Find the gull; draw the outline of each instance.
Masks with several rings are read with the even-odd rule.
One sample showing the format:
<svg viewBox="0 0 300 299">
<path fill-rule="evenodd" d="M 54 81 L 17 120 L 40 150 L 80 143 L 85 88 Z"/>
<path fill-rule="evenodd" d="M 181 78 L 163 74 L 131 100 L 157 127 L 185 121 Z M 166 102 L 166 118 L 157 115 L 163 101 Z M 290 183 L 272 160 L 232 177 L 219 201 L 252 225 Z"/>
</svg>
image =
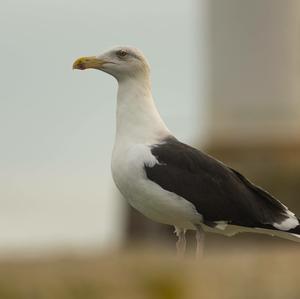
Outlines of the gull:
<svg viewBox="0 0 300 299">
<path fill-rule="evenodd" d="M 178 239 L 177 244 L 177 254 L 181 256 L 185 253 L 186 243 L 185 234 L 187 230 L 195 230 L 197 243 L 196 256 L 202 256 L 203 250 L 204 232 L 214 232 L 230 236 L 240 232 L 251 232 L 267 234 L 300 242 L 300 230 L 299 219 L 285 205 L 261 188 L 255 185 L 237 171 L 201 151 L 179 141 L 170 131 L 161 117 L 156 107 L 151 91 L 150 66 L 142 52 L 134 47 L 121 46 L 116 47 L 97 56 L 81 57 L 74 62 L 73 69 L 83 70 L 88 69 L 100 70 L 113 76 L 118 82 L 115 141 L 112 154 L 111 169 L 114 182 L 121 193 L 131 206 L 147 217 L 160 223 L 174 226 Z"/>
</svg>

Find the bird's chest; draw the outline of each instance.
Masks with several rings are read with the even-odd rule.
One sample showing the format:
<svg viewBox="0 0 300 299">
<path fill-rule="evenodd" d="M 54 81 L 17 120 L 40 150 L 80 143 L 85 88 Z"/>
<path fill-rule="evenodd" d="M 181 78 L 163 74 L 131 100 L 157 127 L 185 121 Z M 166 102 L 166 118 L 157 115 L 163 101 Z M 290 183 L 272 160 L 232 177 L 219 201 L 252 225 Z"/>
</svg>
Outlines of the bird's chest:
<svg viewBox="0 0 300 299">
<path fill-rule="evenodd" d="M 149 165 L 153 165 L 158 162 L 155 157 L 151 154 L 151 150 L 149 146 L 137 144 L 138 145 L 120 146 L 115 146 L 113 151 L 111 164 L 112 174 L 114 181 L 118 188 L 125 198 L 129 200 L 134 197 L 140 196 L 146 191 L 143 189 L 146 179 L 146 174 L 144 168 L 145 164 Z"/>
<path fill-rule="evenodd" d="M 157 162 L 155 158 L 151 153 L 150 148 L 144 145 L 135 145 L 127 148 L 115 148 L 112 157 L 112 175 L 115 183 L 119 190 L 128 202 L 136 209 L 143 214 L 152 219 L 161 222 L 162 218 L 157 210 L 162 203 L 162 201 L 155 193 L 151 185 L 153 183 L 148 180 L 144 168 L 145 164 L 152 164 Z"/>
</svg>

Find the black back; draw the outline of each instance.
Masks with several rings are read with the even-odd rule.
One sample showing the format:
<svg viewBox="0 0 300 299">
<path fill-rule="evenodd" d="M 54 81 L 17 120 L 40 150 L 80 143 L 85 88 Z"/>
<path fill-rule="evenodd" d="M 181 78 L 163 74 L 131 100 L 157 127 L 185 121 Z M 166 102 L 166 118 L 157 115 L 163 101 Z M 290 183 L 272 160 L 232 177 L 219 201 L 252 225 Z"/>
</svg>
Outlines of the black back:
<svg viewBox="0 0 300 299">
<path fill-rule="evenodd" d="M 164 189 L 177 194 L 194 204 L 197 210 L 204 217 L 204 222 L 208 223 L 216 221 L 226 221 L 232 224 L 250 227 L 275 228 L 271 226 L 274 222 L 279 223 L 287 218 L 286 213 L 286 208 L 276 199 L 264 190 L 253 184 L 238 172 L 198 150 L 178 141 L 176 138 L 170 136 L 160 144 L 154 145 L 151 149 L 152 154 L 156 157 L 159 163 L 151 167 L 145 165 L 146 174 L 148 178 L 159 185 Z"/>
</svg>

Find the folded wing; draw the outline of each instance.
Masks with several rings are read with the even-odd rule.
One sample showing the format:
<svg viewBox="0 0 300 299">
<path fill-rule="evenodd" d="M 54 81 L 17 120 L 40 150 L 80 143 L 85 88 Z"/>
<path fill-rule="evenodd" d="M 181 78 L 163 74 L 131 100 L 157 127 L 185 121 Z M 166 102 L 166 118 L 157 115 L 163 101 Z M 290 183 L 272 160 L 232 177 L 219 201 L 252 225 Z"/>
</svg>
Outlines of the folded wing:
<svg viewBox="0 0 300 299">
<path fill-rule="evenodd" d="M 212 225 L 216 222 L 221 221 L 225 221 L 229 224 L 250 227 L 256 227 L 272 229 L 277 229 L 292 232 L 299 224 L 298 219 L 283 204 L 261 188 L 253 184 L 238 172 L 209 156 L 185 144 L 180 142 L 175 137 L 169 137 L 163 142 L 152 147 L 151 152 L 157 159 L 159 163 L 151 167 L 145 165 L 146 174 L 148 178 L 163 188 L 180 196 L 193 203 L 198 211 L 203 216 L 205 224 Z"/>
</svg>

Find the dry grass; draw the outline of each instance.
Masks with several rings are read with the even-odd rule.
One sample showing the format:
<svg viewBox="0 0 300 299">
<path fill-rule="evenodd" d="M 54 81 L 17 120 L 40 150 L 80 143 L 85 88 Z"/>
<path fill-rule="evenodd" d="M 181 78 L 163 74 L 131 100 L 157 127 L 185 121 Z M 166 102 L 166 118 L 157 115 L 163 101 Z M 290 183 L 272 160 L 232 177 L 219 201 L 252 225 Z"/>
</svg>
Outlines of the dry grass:
<svg viewBox="0 0 300 299">
<path fill-rule="evenodd" d="M 249 249 L 236 252 L 228 250 L 223 254 L 215 253 L 207 254 L 203 260 L 197 262 L 193 259 L 178 260 L 168 251 L 158 248 L 149 251 L 142 248 L 133 250 L 126 250 L 121 253 L 108 253 L 101 256 L 72 256 L 39 258 L 0 260 L 0 299 L 7 299 L 103 299 L 155 299 L 198 299 L 202 298 L 209 299 L 221 298 L 225 299 L 248 298 L 296 299 L 300 298 L 300 250 L 290 248 L 271 250 L 266 248 L 258 253 Z"/>
</svg>

